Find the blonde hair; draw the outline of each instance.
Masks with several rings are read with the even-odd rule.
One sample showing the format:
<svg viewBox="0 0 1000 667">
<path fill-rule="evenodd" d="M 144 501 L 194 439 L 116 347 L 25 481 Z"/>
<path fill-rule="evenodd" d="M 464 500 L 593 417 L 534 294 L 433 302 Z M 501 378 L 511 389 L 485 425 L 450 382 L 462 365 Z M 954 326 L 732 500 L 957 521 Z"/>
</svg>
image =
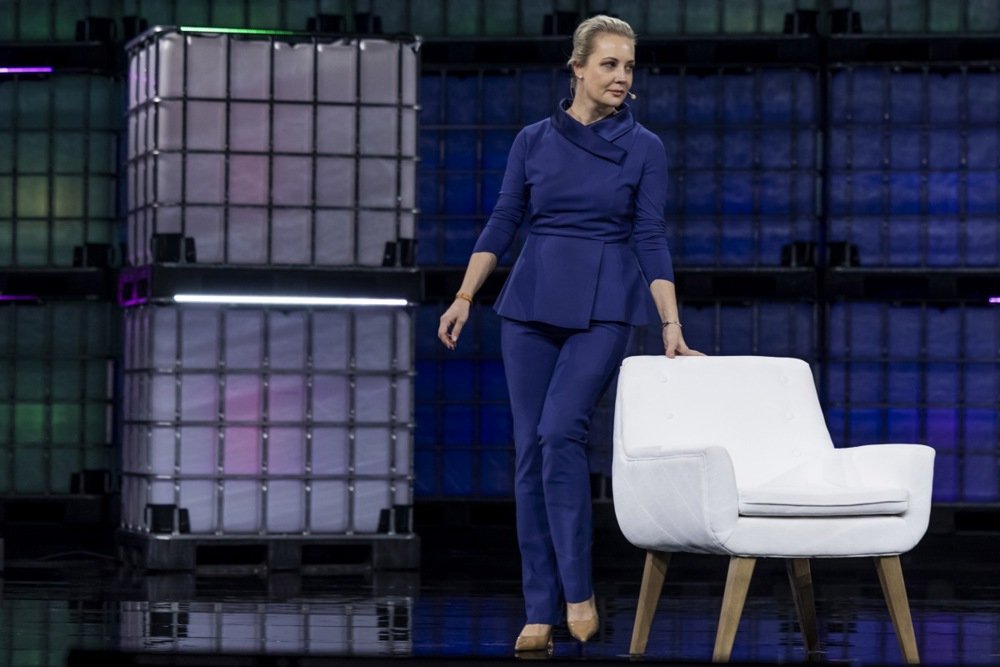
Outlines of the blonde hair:
<svg viewBox="0 0 1000 667">
<path fill-rule="evenodd" d="M 593 52 L 595 39 L 600 34 L 607 33 L 619 35 L 631 39 L 635 44 L 636 34 L 628 23 L 620 19 L 604 15 L 596 15 L 581 22 L 577 27 L 573 36 L 573 51 L 567 62 L 567 66 L 571 71 L 571 88 L 575 91 L 576 77 L 572 75 L 572 68 L 574 64 L 583 65 Z"/>
</svg>

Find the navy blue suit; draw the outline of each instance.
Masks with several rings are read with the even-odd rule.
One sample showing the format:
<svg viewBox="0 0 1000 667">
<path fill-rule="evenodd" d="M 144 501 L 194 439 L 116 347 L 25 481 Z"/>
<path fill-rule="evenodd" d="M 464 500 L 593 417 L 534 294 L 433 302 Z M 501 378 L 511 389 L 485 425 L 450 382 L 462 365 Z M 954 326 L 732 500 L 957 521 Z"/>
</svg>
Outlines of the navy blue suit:
<svg viewBox="0 0 1000 667">
<path fill-rule="evenodd" d="M 495 305 L 502 318 L 502 349 L 512 409 L 516 457 L 515 490 L 527 623 L 557 624 L 561 616 L 561 598 L 573 603 L 587 600 L 591 594 L 591 511 L 586 447 L 591 414 L 624 354 L 631 326 L 655 322 L 658 318 L 648 285 L 655 279 L 674 280 L 665 230 L 666 158 L 661 140 L 635 121 L 627 104 L 608 117 L 586 127 L 564 112 L 570 102 L 565 99 L 551 117 L 526 127 L 514 139 L 497 204 L 474 249 L 503 256 L 523 219 L 528 226 L 525 244 Z"/>
</svg>

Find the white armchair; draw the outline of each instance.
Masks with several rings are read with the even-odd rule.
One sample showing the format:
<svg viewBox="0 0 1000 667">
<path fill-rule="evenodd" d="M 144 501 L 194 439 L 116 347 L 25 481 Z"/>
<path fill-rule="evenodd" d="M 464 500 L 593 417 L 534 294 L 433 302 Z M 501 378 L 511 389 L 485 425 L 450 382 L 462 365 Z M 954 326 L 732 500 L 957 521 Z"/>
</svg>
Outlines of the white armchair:
<svg viewBox="0 0 1000 667">
<path fill-rule="evenodd" d="M 924 445 L 898 444 L 835 449 L 825 424 L 809 365 L 798 359 L 758 357 L 682 357 L 645 356 L 626 358 L 619 377 L 614 430 L 613 491 L 616 516 L 626 539 L 647 552 L 630 651 L 634 656 L 644 653 L 671 552 L 721 553 L 731 557 L 713 655 L 714 662 L 728 662 L 756 558 L 785 558 L 807 652 L 816 651 L 818 643 L 809 559 L 819 557 L 873 557 L 904 659 L 911 664 L 919 661 L 899 557 L 922 539 L 928 525 L 931 500 L 934 450 Z"/>
</svg>

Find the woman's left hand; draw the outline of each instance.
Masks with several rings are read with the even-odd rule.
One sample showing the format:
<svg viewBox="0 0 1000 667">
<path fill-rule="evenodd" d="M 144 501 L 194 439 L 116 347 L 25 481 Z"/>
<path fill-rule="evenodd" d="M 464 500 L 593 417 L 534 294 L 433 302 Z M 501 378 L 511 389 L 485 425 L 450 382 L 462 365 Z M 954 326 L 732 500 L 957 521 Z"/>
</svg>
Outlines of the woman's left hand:
<svg viewBox="0 0 1000 667">
<path fill-rule="evenodd" d="M 662 335 L 666 357 L 673 358 L 678 355 L 685 356 L 706 356 L 701 352 L 690 348 L 684 340 L 681 328 L 672 324 L 662 328 Z"/>
</svg>

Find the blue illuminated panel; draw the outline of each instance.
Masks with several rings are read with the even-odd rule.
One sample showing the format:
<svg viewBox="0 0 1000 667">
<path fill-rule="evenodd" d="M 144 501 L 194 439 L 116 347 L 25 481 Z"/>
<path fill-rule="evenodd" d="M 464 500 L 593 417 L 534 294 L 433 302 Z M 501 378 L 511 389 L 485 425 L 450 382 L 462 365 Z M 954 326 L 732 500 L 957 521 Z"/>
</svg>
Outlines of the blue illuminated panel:
<svg viewBox="0 0 1000 667">
<path fill-rule="evenodd" d="M 1000 394 L 1000 364 L 996 353 L 1000 339 L 1000 309 L 988 307 L 945 308 L 865 303 L 831 306 L 829 317 L 829 357 L 826 384 L 827 418 L 835 443 L 848 446 L 887 442 L 913 442 L 930 444 L 936 451 L 934 500 L 940 502 L 997 502 L 1000 498 L 997 455 L 1000 436 L 997 401 Z"/>
<path fill-rule="evenodd" d="M 1000 237 L 996 223 L 998 196 L 996 157 L 1000 136 L 997 131 L 1000 76 L 996 72 L 961 70 L 901 70 L 877 67 L 839 69 L 831 77 L 830 241 L 847 241 L 858 246 L 862 266 L 992 267 L 1000 263 Z"/>
<path fill-rule="evenodd" d="M 706 76 L 679 71 L 670 73 L 639 71 L 633 88 L 640 96 L 632 104 L 636 118 L 663 139 L 670 167 L 668 182 L 667 231 L 676 263 L 691 266 L 779 266 L 785 244 L 816 239 L 816 79 L 812 73 L 794 70 L 758 70 L 747 73 Z M 510 145 L 519 128 L 550 115 L 557 99 L 568 95 L 567 74 L 560 68 L 505 71 L 451 70 L 424 74 L 422 86 L 420 206 L 421 210 L 419 262 L 425 265 L 463 265 L 495 202 Z"/>
</svg>

